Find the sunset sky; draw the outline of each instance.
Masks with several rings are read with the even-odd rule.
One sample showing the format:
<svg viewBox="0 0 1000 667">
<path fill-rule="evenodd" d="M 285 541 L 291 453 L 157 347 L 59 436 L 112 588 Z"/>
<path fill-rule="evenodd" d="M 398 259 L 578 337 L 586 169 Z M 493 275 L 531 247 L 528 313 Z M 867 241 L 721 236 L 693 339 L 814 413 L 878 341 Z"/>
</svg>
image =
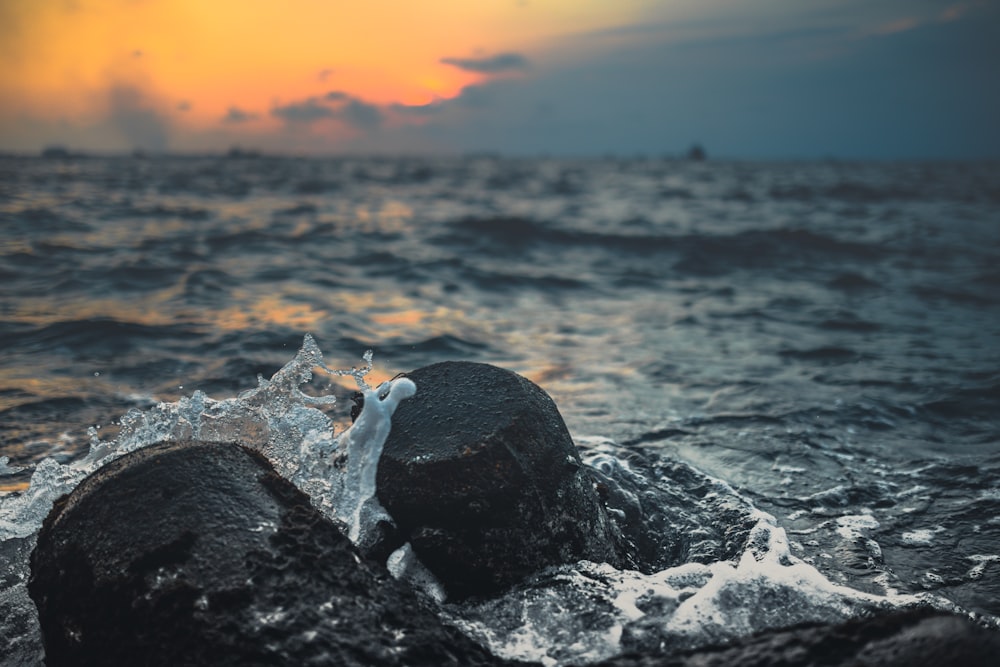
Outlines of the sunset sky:
<svg viewBox="0 0 1000 667">
<path fill-rule="evenodd" d="M 88 151 L 208 152 L 239 146 L 273 152 L 313 154 L 364 153 L 395 154 L 494 151 L 515 154 L 672 154 L 701 141 L 713 155 L 749 158 L 826 157 L 1000 157 L 1000 1 L 980 0 L 445 0 L 350 2 L 319 0 L 0 0 L 0 151 L 35 152 L 50 144 Z"/>
</svg>

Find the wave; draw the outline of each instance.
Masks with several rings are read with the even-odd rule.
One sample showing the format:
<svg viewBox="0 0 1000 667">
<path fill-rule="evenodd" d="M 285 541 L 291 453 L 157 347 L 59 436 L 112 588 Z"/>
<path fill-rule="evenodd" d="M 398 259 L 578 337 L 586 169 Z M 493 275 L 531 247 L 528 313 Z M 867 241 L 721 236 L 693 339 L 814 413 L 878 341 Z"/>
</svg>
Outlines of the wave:
<svg viewBox="0 0 1000 667">
<path fill-rule="evenodd" d="M 384 343 L 380 344 L 375 347 L 376 352 L 387 355 L 421 354 L 428 355 L 455 355 L 459 358 L 467 358 L 477 356 L 489 348 L 488 344 L 480 341 L 448 334 L 444 334 L 410 342 Z"/>
<path fill-rule="evenodd" d="M 290 207 L 278 209 L 274 211 L 274 216 L 296 216 L 303 215 L 307 216 L 312 215 L 318 212 L 318 208 L 313 203 L 303 202 Z"/>
<path fill-rule="evenodd" d="M 523 248 L 544 243 L 553 244 L 569 245 L 588 242 L 588 236 L 562 230 L 528 218 L 507 217 L 497 218 L 465 218 L 448 223 L 452 232 L 439 235 L 436 240 L 441 243 L 458 245 L 471 244 L 506 250 Z"/>
<path fill-rule="evenodd" d="M 107 220 L 124 218 L 131 219 L 180 220 L 196 222 L 210 220 L 214 214 L 208 209 L 199 207 L 193 207 L 180 205 L 176 206 L 158 204 L 153 206 L 134 206 L 129 203 L 112 208 L 102 216 Z"/>
<path fill-rule="evenodd" d="M 779 356 L 786 358 L 808 361 L 823 364 L 842 364 L 855 362 L 869 357 L 850 348 L 834 346 L 822 346 L 817 348 L 797 349 L 783 349 L 778 352 Z"/>
<path fill-rule="evenodd" d="M 875 186 L 865 182 L 847 180 L 819 187 L 800 184 L 785 185 L 772 187 L 768 193 L 769 197 L 776 200 L 791 200 L 809 202 L 824 199 L 838 200 L 853 203 L 879 203 L 892 200 L 912 201 L 926 198 L 926 193 L 917 188 L 909 188 L 896 185 Z"/>
<path fill-rule="evenodd" d="M 465 247 L 469 252 L 519 254 L 538 248 L 551 252 L 563 249 L 581 248 L 641 256 L 672 255 L 675 260 L 673 267 L 676 271 L 698 275 L 725 273 L 737 269 L 795 267 L 849 260 L 868 262 L 883 258 L 887 251 L 880 245 L 844 240 L 802 228 L 749 230 L 730 234 L 688 234 L 682 235 L 616 234 L 567 229 L 527 218 L 502 217 L 498 218 L 467 218 L 451 222 L 448 231 L 435 237 L 435 241 L 440 244 Z"/>
<path fill-rule="evenodd" d="M 182 267 L 162 262 L 152 262 L 136 257 L 121 262 L 113 266 L 88 269 L 79 268 L 74 272 L 71 280 L 60 285 L 68 291 L 79 290 L 82 286 L 93 293 L 127 294 L 139 291 L 153 291 L 170 287 L 182 280 Z"/>
<path fill-rule="evenodd" d="M 960 418 L 984 418 L 1000 421 L 1000 382 L 995 382 L 991 384 L 978 384 L 974 386 L 955 387 L 945 392 L 940 392 L 931 400 L 921 403 L 919 407 L 924 410 L 946 419 Z"/>
<path fill-rule="evenodd" d="M 942 301 L 971 307 L 993 306 L 1000 302 L 1000 298 L 993 291 L 975 292 L 963 287 L 936 285 L 918 285 L 911 288 L 913 293 L 925 301 L 932 302 Z"/>
<path fill-rule="evenodd" d="M 830 287 L 847 292 L 853 292 L 878 288 L 879 283 L 860 273 L 854 272 L 841 272 L 827 282 Z"/>
<path fill-rule="evenodd" d="M 462 284 L 470 284 L 486 292 L 509 292 L 530 289 L 550 293 L 568 290 L 578 290 L 592 287 L 589 282 L 581 279 L 553 274 L 532 274 L 496 271 L 491 271 L 471 266 L 464 266 L 457 271 L 457 276 L 461 278 Z"/>
<path fill-rule="evenodd" d="M 32 236 L 40 232 L 51 233 L 73 232 L 77 233 L 89 231 L 93 227 L 86 222 L 69 217 L 63 213 L 47 207 L 36 207 L 22 208 L 8 215 L 4 214 L 4 225 L 10 224 L 19 233 Z"/>
<path fill-rule="evenodd" d="M 50 352 L 55 348 L 61 348 L 72 354 L 74 358 L 115 357 L 133 350 L 147 342 L 159 345 L 175 343 L 186 344 L 202 337 L 198 331 L 179 324 L 159 326 L 150 325 L 104 317 L 96 317 L 74 320 L 66 320 L 28 329 L 22 327 L 16 335 L 4 334 L 11 349 Z"/>
<path fill-rule="evenodd" d="M 821 321 L 816 325 L 821 329 L 833 331 L 843 331 L 861 333 L 870 333 L 879 331 L 883 328 L 880 324 L 863 319 L 850 312 L 843 311 L 827 319 Z"/>
</svg>

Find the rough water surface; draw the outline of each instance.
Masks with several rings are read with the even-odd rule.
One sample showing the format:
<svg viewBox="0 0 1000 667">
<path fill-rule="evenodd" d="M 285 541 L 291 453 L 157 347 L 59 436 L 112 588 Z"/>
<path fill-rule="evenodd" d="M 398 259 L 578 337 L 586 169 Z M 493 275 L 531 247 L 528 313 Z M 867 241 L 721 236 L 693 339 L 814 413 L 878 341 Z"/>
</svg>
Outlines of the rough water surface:
<svg viewBox="0 0 1000 667">
<path fill-rule="evenodd" d="M 546 571 L 500 600 L 444 607 L 442 614 L 501 654 L 557 663 L 604 657 L 632 647 L 690 647 L 804 620 L 833 620 L 914 601 L 961 608 L 994 625 L 1000 605 L 1000 165 L 987 163 L 686 163 L 666 160 L 360 159 L 103 158 L 60 160 L 0 157 L 0 444 L 0 490 L 0 609 L 0 631 L 14 664 L 37 659 L 37 631 L 22 589 L 34 527 L 53 495 L 72 488 L 81 467 L 123 446 L 141 446 L 197 423 L 201 439 L 240 437 L 263 443 L 281 471 L 333 511 L 337 496 L 312 466 L 334 447 L 331 430 L 344 431 L 354 378 L 313 372 L 320 347 L 343 366 L 371 347 L 379 362 L 371 381 L 444 359 L 482 360 L 521 372 L 552 393 L 589 465 L 612 482 L 609 501 L 621 517 L 640 516 L 644 528 L 633 535 L 650 557 L 643 573 L 586 564 Z M 34 504 L 36 519 L 13 511 Z"/>
</svg>

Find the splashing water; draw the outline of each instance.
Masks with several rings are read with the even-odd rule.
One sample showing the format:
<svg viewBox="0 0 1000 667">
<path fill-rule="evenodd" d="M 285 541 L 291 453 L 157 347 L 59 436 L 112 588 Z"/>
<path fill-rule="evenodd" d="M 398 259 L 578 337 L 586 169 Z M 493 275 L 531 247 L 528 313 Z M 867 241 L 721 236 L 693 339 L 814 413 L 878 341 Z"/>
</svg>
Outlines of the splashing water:
<svg viewBox="0 0 1000 667">
<path fill-rule="evenodd" d="M 174 403 L 161 403 L 146 411 L 133 409 L 121 418 L 119 434 L 111 441 L 100 440 L 95 428 L 90 428 L 90 451 L 84 458 L 62 465 L 49 457 L 36 466 L 28 490 L 20 496 L 4 498 L 0 506 L 0 540 L 29 536 L 36 532 L 56 499 L 74 488 L 85 477 L 107 463 L 127 453 L 159 442 L 196 439 L 208 442 L 239 443 L 261 451 L 280 473 L 312 497 L 315 506 L 330 517 L 352 526 L 344 512 L 336 509 L 346 501 L 353 507 L 365 504 L 374 492 L 374 478 L 364 474 L 376 462 L 389 429 L 391 416 L 400 400 L 413 395 L 416 386 L 406 378 L 384 383 L 374 390 L 364 380 L 372 368 L 372 351 L 364 353 L 365 367 L 338 371 L 327 366 L 313 337 L 307 334 L 297 355 L 269 379 L 258 376 L 258 386 L 228 400 L 214 400 L 199 391 Z M 315 367 L 337 376 L 353 376 L 369 407 L 352 427 L 335 437 L 332 419 L 316 407 L 335 405 L 335 396 L 309 396 L 298 388 L 312 379 Z M 331 461 L 337 451 L 346 452 L 347 460 L 363 462 L 363 466 L 348 465 L 346 474 Z M 17 472 L 0 460 L 0 475 Z M 362 528 L 355 525 L 351 530 L 357 538 Z"/>
<path fill-rule="evenodd" d="M 364 389 L 364 408 L 353 426 L 343 434 L 343 448 L 346 452 L 348 464 L 339 501 L 335 504 L 337 516 L 348 526 L 348 537 L 365 551 L 371 538 L 368 534 L 378 521 L 392 519 L 376 499 L 376 478 L 379 459 L 390 429 L 392 415 L 401 400 L 414 396 L 417 386 L 408 378 L 400 378 L 393 381 L 384 383 L 375 390 Z"/>
<path fill-rule="evenodd" d="M 641 514 L 640 528 L 656 535 L 645 556 L 657 565 L 642 572 L 583 561 L 544 570 L 497 599 L 443 605 L 448 620 L 504 658 L 542 663 L 548 667 L 602 660 L 627 652 L 678 652 L 706 647 L 765 631 L 807 623 L 835 623 L 883 610 L 928 606 L 961 613 L 953 603 L 931 594 L 900 595 L 888 588 L 883 595 L 862 592 L 829 581 L 816 568 L 793 555 L 787 535 L 772 515 L 761 511 L 729 485 L 679 462 L 659 461 L 635 465 L 637 453 L 604 438 L 580 438 L 583 461 L 613 490 L 607 504 L 617 522 Z M 673 530 L 687 535 L 680 547 Z M 995 627 L 998 619 L 978 619 Z"/>
</svg>

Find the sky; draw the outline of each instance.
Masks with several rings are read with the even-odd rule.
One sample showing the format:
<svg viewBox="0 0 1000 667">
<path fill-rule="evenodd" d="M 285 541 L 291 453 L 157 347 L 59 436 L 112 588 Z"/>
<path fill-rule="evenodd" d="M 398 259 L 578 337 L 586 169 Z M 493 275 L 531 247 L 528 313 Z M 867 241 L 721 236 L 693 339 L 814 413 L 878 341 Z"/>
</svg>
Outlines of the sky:
<svg viewBox="0 0 1000 667">
<path fill-rule="evenodd" d="M 445 154 L 485 152 L 519 155 L 675 155 L 700 142 L 711 156 L 751 159 L 838 158 L 1000 158 L 1000 0 L 419 0 L 207 0 L 0 0 L 0 152 L 33 152 L 55 145 L 88 152 L 219 152 L 233 147 L 288 154 Z"/>
</svg>

